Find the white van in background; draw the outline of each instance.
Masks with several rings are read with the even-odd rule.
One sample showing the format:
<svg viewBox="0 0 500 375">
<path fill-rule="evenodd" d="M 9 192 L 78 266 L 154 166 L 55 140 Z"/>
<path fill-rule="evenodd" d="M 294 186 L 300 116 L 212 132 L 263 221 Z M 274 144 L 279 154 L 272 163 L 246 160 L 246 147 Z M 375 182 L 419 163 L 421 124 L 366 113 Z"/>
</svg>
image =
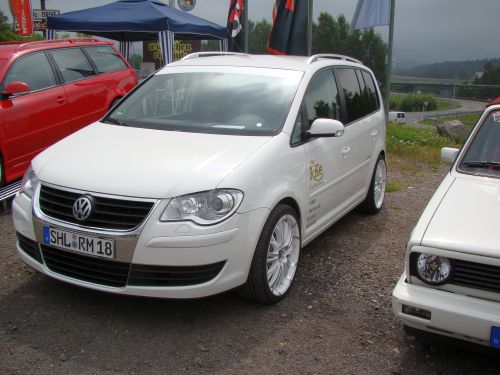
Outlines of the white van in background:
<svg viewBox="0 0 500 375">
<path fill-rule="evenodd" d="M 405 112 L 389 112 L 388 117 L 388 121 L 400 124 L 406 124 L 406 119 Z"/>
</svg>

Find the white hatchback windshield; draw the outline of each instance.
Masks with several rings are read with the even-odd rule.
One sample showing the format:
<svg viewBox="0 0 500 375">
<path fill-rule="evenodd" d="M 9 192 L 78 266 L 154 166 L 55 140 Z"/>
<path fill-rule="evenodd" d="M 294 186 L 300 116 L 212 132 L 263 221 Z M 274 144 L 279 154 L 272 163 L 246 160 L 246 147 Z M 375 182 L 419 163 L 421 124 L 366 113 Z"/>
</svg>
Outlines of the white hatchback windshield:
<svg viewBox="0 0 500 375">
<path fill-rule="evenodd" d="M 229 67 L 210 70 L 167 68 L 168 73 L 155 75 L 137 89 L 110 114 L 104 121 L 127 126 L 165 130 L 206 133 L 248 135 L 272 135 L 278 133 L 281 129 L 302 76 L 302 72 L 259 68 L 243 68 L 237 69 Z"/>
<path fill-rule="evenodd" d="M 485 117 L 478 131 L 475 135 L 464 155 L 458 167 L 460 171 L 470 174 L 475 174 L 496 177 L 500 177 L 500 110 L 493 110 Z"/>
</svg>

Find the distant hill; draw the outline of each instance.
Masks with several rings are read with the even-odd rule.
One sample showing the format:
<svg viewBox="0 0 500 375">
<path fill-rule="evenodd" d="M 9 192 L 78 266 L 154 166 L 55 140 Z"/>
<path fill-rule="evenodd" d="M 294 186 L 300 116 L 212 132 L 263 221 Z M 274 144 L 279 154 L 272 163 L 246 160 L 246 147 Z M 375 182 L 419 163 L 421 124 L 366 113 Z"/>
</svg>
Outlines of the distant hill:
<svg viewBox="0 0 500 375">
<path fill-rule="evenodd" d="M 401 67 L 393 69 L 395 74 L 408 76 L 433 78 L 473 80 L 474 74 L 483 70 L 485 64 L 489 61 L 495 65 L 500 66 L 500 58 L 496 58 L 494 59 L 488 59 L 469 61 L 464 61 L 444 62 L 417 66 L 409 69 Z"/>
</svg>

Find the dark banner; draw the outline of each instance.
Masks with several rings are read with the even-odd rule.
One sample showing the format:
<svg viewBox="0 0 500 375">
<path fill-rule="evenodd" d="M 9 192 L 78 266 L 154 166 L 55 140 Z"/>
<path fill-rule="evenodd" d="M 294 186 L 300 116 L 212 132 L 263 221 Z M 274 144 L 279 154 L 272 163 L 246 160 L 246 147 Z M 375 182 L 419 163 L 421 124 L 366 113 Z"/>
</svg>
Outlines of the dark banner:
<svg viewBox="0 0 500 375">
<path fill-rule="evenodd" d="M 307 56 L 308 2 L 308 0 L 276 0 L 273 12 L 273 26 L 269 38 L 267 50 L 272 53 L 276 54 L 291 55 L 300 55 Z"/>
<path fill-rule="evenodd" d="M 243 24 L 244 18 L 244 14 L 245 0 L 230 0 L 227 24 L 227 30 L 230 37 L 228 47 L 229 51 L 238 52 L 243 52 L 244 48 L 244 39 L 243 41 L 244 35 L 243 28 L 247 26 Z"/>
</svg>

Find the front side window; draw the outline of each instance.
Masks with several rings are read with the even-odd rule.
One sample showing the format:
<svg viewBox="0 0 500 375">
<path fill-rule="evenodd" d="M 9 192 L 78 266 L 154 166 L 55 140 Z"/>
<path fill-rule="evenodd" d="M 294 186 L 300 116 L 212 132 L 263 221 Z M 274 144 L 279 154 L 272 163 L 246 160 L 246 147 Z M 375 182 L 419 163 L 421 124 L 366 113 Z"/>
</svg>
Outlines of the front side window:
<svg viewBox="0 0 500 375">
<path fill-rule="evenodd" d="M 82 51 L 78 48 L 66 48 L 64 49 L 54 50 L 50 52 L 57 64 L 62 74 L 63 78 L 66 83 L 89 77 L 95 75 L 95 73 L 89 61 Z"/>
<path fill-rule="evenodd" d="M 355 70 L 350 68 L 342 68 L 335 71 L 337 77 L 343 90 L 345 100 L 348 119 L 349 124 L 366 115 L 360 87 Z"/>
<path fill-rule="evenodd" d="M 56 80 L 52 69 L 47 58 L 43 52 L 39 52 L 26 56 L 15 62 L 6 75 L 3 85 L 4 88 L 9 82 L 25 82 L 29 86 L 31 91 L 39 90 L 54 86 L 56 85 Z"/>
<path fill-rule="evenodd" d="M 308 122 L 306 130 L 309 129 L 313 121 L 318 118 L 324 118 L 340 120 L 341 118 L 341 108 L 337 88 L 335 84 L 332 71 L 328 69 L 320 72 L 312 79 L 307 90 L 304 100 L 305 107 L 307 112 Z"/>
<path fill-rule="evenodd" d="M 168 74 L 158 74 L 153 76 L 117 107 L 106 120 L 112 122 L 137 127 L 165 130 L 208 133 L 250 135 L 272 135 L 281 130 L 302 75 L 302 72 L 289 71 L 278 71 L 271 69 L 248 68 L 246 73 L 232 67 L 206 68 L 213 71 L 200 71 L 200 69 L 170 68 Z"/>
<path fill-rule="evenodd" d="M 500 111 L 496 110 L 489 113 L 480 126 L 472 141 L 468 147 L 458 166 L 458 170 L 462 172 L 493 177 L 500 177 Z"/>
<path fill-rule="evenodd" d="M 112 47 L 106 46 L 98 46 L 94 47 L 87 47 L 86 50 L 89 55 L 95 64 L 97 68 L 99 73 L 105 73 L 123 69 L 125 69 L 127 66 L 119 55 Z"/>
</svg>

